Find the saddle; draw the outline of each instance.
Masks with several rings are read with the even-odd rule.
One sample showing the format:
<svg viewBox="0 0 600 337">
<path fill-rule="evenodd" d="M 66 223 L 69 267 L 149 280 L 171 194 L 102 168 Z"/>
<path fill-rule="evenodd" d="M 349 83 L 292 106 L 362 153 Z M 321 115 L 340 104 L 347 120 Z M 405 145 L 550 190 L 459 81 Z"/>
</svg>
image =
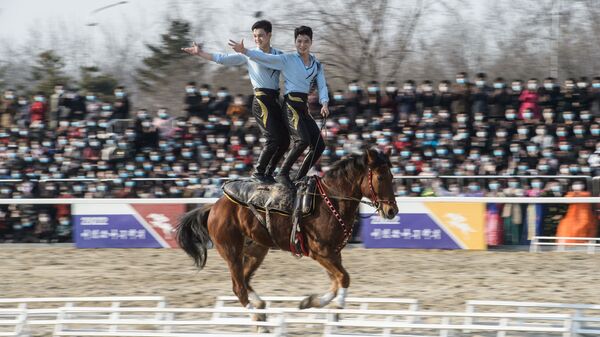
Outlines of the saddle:
<svg viewBox="0 0 600 337">
<path fill-rule="evenodd" d="M 294 206 L 298 206 L 303 218 L 313 213 L 314 208 L 316 191 L 316 182 L 314 177 L 305 177 L 296 183 L 296 190 L 290 189 L 281 184 L 265 184 L 249 180 L 232 180 L 223 184 L 222 189 L 227 198 L 236 203 L 246 207 L 252 207 L 262 212 L 273 212 L 289 216 L 294 215 Z M 299 205 L 295 202 L 297 191 L 301 191 L 302 196 L 299 201 Z"/>
<path fill-rule="evenodd" d="M 271 237 L 273 233 L 270 218 L 270 213 L 273 212 L 292 217 L 292 228 L 290 236 L 290 250 L 295 257 L 308 256 L 308 251 L 305 242 L 306 239 L 301 230 L 300 223 L 302 218 L 313 213 L 315 206 L 316 177 L 305 177 L 295 184 L 295 190 L 288 188 L 281 184 L 267 184 L 246 180 L 235 180 L 227 182 L 222 186 L 225 196 L 229 199 L 234 202 L 250 209 L 255 216 L 268 231 Z M 260 210 L 264 213 L 264 219 L 259 213 Z M 278 245 L 273 241 L 276 246 Z"/>
</svg>

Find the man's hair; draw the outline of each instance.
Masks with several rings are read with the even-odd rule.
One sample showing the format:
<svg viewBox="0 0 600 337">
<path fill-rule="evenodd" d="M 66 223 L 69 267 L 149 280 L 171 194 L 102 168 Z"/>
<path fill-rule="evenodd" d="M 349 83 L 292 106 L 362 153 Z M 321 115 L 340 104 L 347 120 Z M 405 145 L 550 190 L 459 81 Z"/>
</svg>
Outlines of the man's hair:
<svg viewBox="0 0 600 337">
<path fill-rule="evenodd" d="M 189 86 L 196 86 L 196 82 L 194 81 L 190 81 L 186 84 Z"/>
<path fill-rule="evenodd" d="M 308 36 L 311 40 L 312 42 L 313 37 L 313 33 L 311 28 L 307 26 L 300 26 L 294 29 L 294 39 L 295 39 L 300 35 L 304 35 Z"/>
<path fill-rule="evenodd" d="M 267 20 L 259 20 L 253 24 L 251 29 L 252 31 L 255 29 L 262 29 L 267 33 L 271 33 L 272 31 L 272 23 Z"/>
</svg>

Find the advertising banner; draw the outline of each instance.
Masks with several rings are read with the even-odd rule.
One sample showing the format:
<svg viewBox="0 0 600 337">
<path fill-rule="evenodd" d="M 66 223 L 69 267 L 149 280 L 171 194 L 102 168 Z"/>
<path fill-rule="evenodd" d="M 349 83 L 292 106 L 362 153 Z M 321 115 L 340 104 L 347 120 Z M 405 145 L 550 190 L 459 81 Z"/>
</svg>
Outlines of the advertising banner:
<svg viewBox="0 0 600 337">
<path fill-rule="evenodd" d="M 375 214 L 375 209 L 365 205 L 360 205 L 361 221 L 361 237 L 365 248 L 407 248 L 430 249 L 486 249 L 484 220 L 485 216 L 485 203 L 410 203 L 399 203 L 399 214 L 393 219 L 384 219 Z"/>
<path fill-rule="evenodd" d="M 186 205 L 180 204 L 164 204 L 160 205 L 140 204 L 125 204 L 121 205 L 115 204 L 73 204 L 72 209 L 72 222 L 74 226 L 74 241 L 77 248 L 172 248 L 177 247 L 174 229 L 180 216 L 186 211 Z"/>
</svg>

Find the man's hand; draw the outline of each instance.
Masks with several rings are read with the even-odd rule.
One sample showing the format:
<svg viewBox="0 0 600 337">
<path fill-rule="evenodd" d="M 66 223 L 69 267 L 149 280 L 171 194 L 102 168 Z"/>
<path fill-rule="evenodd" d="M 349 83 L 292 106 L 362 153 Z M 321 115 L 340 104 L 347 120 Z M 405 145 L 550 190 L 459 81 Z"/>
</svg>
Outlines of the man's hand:
<svg viewBox="0 0 600 337">
<path fill-rule="evenodd" d="M 232 47 L 233 50 L 239 53 L 246 54 L 247 50 L 244 46 L 243 39 L 242 39 L 240 43 L 238 43 L 235 41 L 230 39 L 228 44 Z"/>
<path fill-rule="evenodd" d="M 321 111 L 321 115 L 325 118 L 326 118 L 330 115 L 329 114 L 328 102 L 324 102 L 322 105 Z"/>
<path fill-rule="evenodd" d="M 181 50 L 191 55 L 198 56 L 199 56 L 202 50 L 202 46 L 198 44 L 195 42 L 193 42 L 192 46 L 187 48 L 181 48 Z"/>
</svg>

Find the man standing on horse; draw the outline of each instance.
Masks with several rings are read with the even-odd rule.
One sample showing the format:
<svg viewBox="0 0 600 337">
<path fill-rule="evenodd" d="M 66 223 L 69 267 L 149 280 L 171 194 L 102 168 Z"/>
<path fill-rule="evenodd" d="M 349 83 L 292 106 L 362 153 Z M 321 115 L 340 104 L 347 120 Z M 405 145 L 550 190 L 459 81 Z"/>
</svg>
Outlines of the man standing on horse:
<svg viewBox="0 0 600 337">
<path fill-rule="evenodd" d="M 273 55 L 255 49 L 250 51 L 244 47 L 243 40 L 239 43 L 230 40 L 230 46 L 237 52 L 245 55 L 259 64 L 282 72 L 285 84 L 285 104 L 289 125 L 289 129 L 293 144 L 284 161 L 276 180 L 289 187 L 293 187 L 289 174 L 292 166 L 308 146 L 309 150 L 294 180 L 304 177 L 312 166 L 317 162 L 325 147 L 324 142 L 321 137 L 320 130 L 315 121 L 308 112 L 307 98 L 313 83 L 316 81 L 319 94 L 319 101 L 322 106 L 321 113 L 323 117 L 327 117 L 329 113 L 328 105 L 329 97 L 322 64 L 310 52 L 313 35 L 312 28 L 305 26 L 295 28 L 294 35 L 297 52 Z"/>
<path fill-rule="evenodd" d="M 223 65 L 232 66 L 247 65 L 249 76 L 255 92 L 252 109 L 253 114 L 266 142 L 251 177 L 257 181 L 265 183 L 274 183 L 273 173 L 289 146 L 290 140 L 288 131 L 279 100 L 279 81 L 280 71 L 269 68 L 252 59 L 240 54 L 208 53 L 202 50 L 202 47 L 194 42 L 192 47 L 182 49 L 186 52 Z M 278 55 L 283 53 L 279 50 L 271 47 L 270 43 L 272 35 L 272 24 L 266 20 L 260 20 L 251 27 L 256 46 L 255 52 Z"/>
</svg>

